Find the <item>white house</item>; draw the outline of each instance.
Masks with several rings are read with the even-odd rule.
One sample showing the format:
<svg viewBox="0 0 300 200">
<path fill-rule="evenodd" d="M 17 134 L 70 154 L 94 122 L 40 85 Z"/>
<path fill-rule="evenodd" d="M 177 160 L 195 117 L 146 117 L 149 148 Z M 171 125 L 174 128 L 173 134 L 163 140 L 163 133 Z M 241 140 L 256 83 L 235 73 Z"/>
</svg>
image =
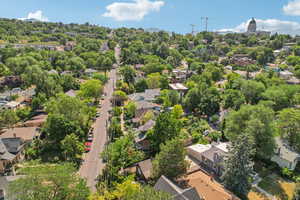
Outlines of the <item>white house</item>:
<svg viewBox="0 0 300 200">
<path fill-rule="evenodd" d="M 293 75 L 293 73 L 287 70 L 279 72 L 279 76 L 284 79 L 286 80 L 290 79 Z"/>
<path fill-rule="evenodd" d="M 281 138 L 277 137 L 275 140 L 277 145 L 277 148 L 275 152 L 275 156 L 274 154 L 271 159 L 272 161 L 277 163 L 280 167 L 285 168 L 287 168 L 291 170 L 294 170 L 297 164 L 300 159 L 300 154 L 297 152 L 291 149 L 289 145 L 284 142 Z"/>
</svg>

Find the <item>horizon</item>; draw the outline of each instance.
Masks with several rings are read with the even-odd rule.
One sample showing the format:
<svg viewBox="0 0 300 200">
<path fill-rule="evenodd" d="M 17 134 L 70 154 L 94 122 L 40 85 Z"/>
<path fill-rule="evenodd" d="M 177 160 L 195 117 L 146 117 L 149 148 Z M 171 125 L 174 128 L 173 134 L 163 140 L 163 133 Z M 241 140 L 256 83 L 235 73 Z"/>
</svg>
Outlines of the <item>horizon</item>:
<svg viewBox="0 0 300 200">
<path fill-rule="evenodd" d="M 251 2 L 241 2 L 237 0 L 231 0 L 227 2 L 220 2 L 216 0 L 206 1 L 201 1 L 191 0 L 188 4 L 178 0 L 171 1 L 169 0 L 109 0 L 101 1 L 92 0 L 87 3 L 77 1 L 73 2 L 68 0 L 46 2 L 44 1 L 30 0 L 26 2 L 19 2 L 16 0 L 2 0 L 2 5 L 0 9 L 0 17 L 4 18 L 25 20 L 30 18 L 42 21 L 83 24 L 87 22 L 93 24 L 105 27 L 114 28 L 124 27 L 129 28 L 158 29 L 183 34 L 191 33 L 192 29 L 191 24 L 195 25 L 195 31 L 200 32 L 204 31 L 206 22 L 205 18 L 208 17 L 208 31 L 214 32 L 221 31 L 242 32 L 246 30 L 247 24 L 252 17 L 256 19 L 258 26 L 258 30 L 263 30 L 293 35 L 300 34 L 300 0 L 286 0 L 275 3 L 270 0 L 263 1 L 255 0 Z"/>
</svg>

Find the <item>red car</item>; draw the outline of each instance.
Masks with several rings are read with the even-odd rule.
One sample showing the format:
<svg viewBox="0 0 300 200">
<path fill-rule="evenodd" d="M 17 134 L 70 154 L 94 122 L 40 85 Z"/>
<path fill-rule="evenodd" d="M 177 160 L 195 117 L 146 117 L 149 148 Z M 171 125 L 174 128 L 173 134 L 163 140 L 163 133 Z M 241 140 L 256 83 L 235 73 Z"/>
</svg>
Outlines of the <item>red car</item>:
<svg viewBox="0 0 300 200">
<path fill-rule="evenodd" d="M 85 151 L 88 152 L 92 149 L 91 148 L 92 142 L 85 142 Z"/>
</svg>

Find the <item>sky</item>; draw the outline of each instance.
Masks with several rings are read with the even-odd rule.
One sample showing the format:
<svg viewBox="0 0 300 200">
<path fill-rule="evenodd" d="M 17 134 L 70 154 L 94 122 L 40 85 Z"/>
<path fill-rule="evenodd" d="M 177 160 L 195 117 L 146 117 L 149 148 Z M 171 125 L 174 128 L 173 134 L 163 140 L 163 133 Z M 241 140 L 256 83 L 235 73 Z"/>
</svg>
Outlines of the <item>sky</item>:
<svg viewBox="0 0 300 200">
<path fill-rule="evenodd" d="M 208 17 L 208 31 L 228 31 L 241 32 L 245 31 L 248 22 L 253 16 L 257 21 L 258 25 L 258 29 L 262 30 L 295 35 L 300 33 L 300 0 L 25 0 L 0 0 L 0 17 L 22 19 L 32 18 L 44 21 L 71 23 L 90 23 L 113 28 L 122 27 L 149 28 L 156 28 L 179 33 L 188 33 L 192 31 L 191 24 L 195 24 L 195 31 L 203 31 L 205 28 L 205 21 L 202 17 Z"/>
</svg>

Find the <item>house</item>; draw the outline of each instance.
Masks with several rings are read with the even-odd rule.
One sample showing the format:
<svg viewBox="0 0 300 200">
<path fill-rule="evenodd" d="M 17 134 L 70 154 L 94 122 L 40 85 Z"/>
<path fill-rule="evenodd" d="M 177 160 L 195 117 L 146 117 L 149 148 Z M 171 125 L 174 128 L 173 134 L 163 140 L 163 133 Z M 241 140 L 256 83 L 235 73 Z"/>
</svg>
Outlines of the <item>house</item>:
<svg viewBox="0 0 300 200">
<path fill-rule="evenodd" d="M 291 78 L 293 75 L 293 73 L 287 70 L 283 70 L 285 71 L 280 71 L 279 74 L 280 78 L 287 80 Z"/>
<path fill-rule="evenodd" d="M 141 178 L 143 180 L 147 182 L 151 177 L 152 165 L 152 160 L 150 159 L 148 159 L 140 162 L 136 165 L 137 169 L 137 176 Z"/>
<path fill-rule="evenodd" d="M 278 57 L 282 51 L 283 50 L 274 50 L 273 53 L 275 57 Z"/>
<path fill-rule="evenodd" d="M 1 139 L 10 138 L 20 138 L 25 142 L 30 142 L 36 138 L 39 137 L 39 132 L 37 127 L 19 127 L 21 128 L 5 129 L 1 134 L 0 132 L 0 137 Z"/>
<path fill-rule="evenodd" d="M 251 59 L 247 54 L 236 54 L 231 58 L 230 63 L 238 66 L 245 66 L 253 64 L 256 64 L 256 61 Z"/>
<path fill-rule="evenodd" d="M 72 41 L 68 41 L 68 43 L 67 41 L 64 47 L 64 50 L 69 51 L 70 51 L 76 46 L 76 42 Z"/>
<path fill-rule="evenodd" d="M 276 151 L 275 149 L 275 154 L 273 155 L 271 159 L 272 161 L 277 163 L 280 167 L 285 168 L 287 168 L 291 170 L 294 170 L 297 164 L 300 159 L 300 154 L 292 149 L 284 140 L 279 137 L 276 137 L 275 140 L 277 147 Z"/>
<path fill-rule="evenodd" d="M 46 122 L 47 118 L 47 114 L 43 112 L 40 112 L 39 114 L 33 117 L 29 120 L 23 123 L 22 126 L 27 127 L 40 127 Z"/>
<path fill-rule="evenodd" d="M 135 138 L 135 144 L 138 150 L 139 149 L 144 151 L 148 151 L 150 148 L 150 143 L 148 139 L 147 138 L 147 134 L 146 136 L 147 131 L 153 128 L 155 124 L 155 121 L 151 120 L 150 120 L 143 125 L 136 129 L 140 133 L 138 133 Z"/>
<path fill-rule="evenodd" d="M 56 70 L 52 69 L 49 71 L 48 70 L 48 74 L 53 75 L 57 75 L 58 73 Z"/>
<path fill-rule="evenodd" d="M 147 121 L 144 125 L 140 126 L 137 130 L 139 132 L 144 132 L 144 133 L 153 128 L 155 124 L 155 121 L 154 120 L 151 120 Z"/>
<path fill-rule="evenodd" d="M 18 161 L 23 159 L 24 157 L 24 150 L 25 144 L 23 140 L 20 138 L 15 137 L 11 138 L 1 138 L 0 141 L 0 174 L 4 174 L 10 171 L 11 169 Z"/>
<path fill-rule="evenodd" d="M 147 136 L 146 132 L 141 132 L 139 133 L 138 133 L 134 139 L 135 141 L 135 145 L 137 149 L 144 151 L 149 151 L 150 149 L 150 142 L 147 138 Z"/>
<path fill-rule="evenodd" d="M 65 93 L 65 94 L 70 97 L 76 97 L 76 91 L 72 89 L 68 91 Z"/>
<path fill-rule="evenodd" d="M 21 105 L 21 103 L 19 102 L 14 101 L 10 101 L 9 103 L 8 101 L 6 105 L 4 105 L 5 110 L 6 109 L 10 109 L 14 110 L 20 107 Z"/>
<path fill-rule="evenodd" d="M 175 83 L 173 84 L 169 84 L 170 89 L 175 90 L 180 92 L 184 92 L 188 90 L 189 89 L 182 84 L 180 83 Z"/>
<path fill-rule="evenodd" d="M 87 69 L 86 69 L 84 73 L 89 76 L 91 76 L 93 74 L 98 72 L 99 71 L 89 68 Z"/>
<path fill-rule="evenodd" d="M 146 89 L 145 92 L 141 93 L 135 93 L 128 96 L 130 100 L 135 101 L 145 101 L 152 102 L 154 101 L 156 97 L 160 95 L 160 89 Z"/>
<path fill-rule="evenodd" d="M 187 74 L 187 70 L 175 69 L 173 71 L 172 69 L 172 74 L 173 74 L 172 78 L 172 82 L 178 82 L 180 83 L 185 81 L 187 77 L 188 73 Z"/>
<path fill-rule="evenodd" d="M 192 158 L 196 160 L 199 164 L 200 165 L 208 171 L 212 173 L 218 177 L 222 176 L 224 169 L 223 163 L 226 155 L 227 155 L 228 151 L 228 144 L 230 143 L 214 143 L 210 144 L 202 145 L 204 144 L 198 144 L 187 147 L 187 154 Z"/>
<path fill-rule="evenodd" d="M 133 165 L 133 166 L 128 167 L 121 171 L 122 174 L 135 174 L 137 179 L 140 181 L 145 182 L 147 182 L 151 177 L 152 164 L 152 160 L 151 159 L 147 159 L 147 160 L 142 161 Z"/>
<path fill-rule="evenodd" d="M 239 198 L 234 195 L 234 194 L 227 190 L 219 183 L 215 180 L 208 174 L 203 171 L 200 170 L 193 173 L 188 174 L 185 178 L 185 180 L 188 186 L 195 189 L 196 192 L 201 196 L 203 200 L 239 200 Z"/>
<path fill-rule="evenodd" d="M 157 182 L 156 183 L 154 187 L 155 190 L 160 191 L 167 193 L 171 195 L 171 200 L 204 200 L 204 199 L 200 197 L 200 196 L 194 187 L 190 187 L 185 189 L 182 189 L 176 185 L 174 183 L 164 176 L 161 176 Z"/>
<path fill-rule="evenodd" d="M 3 78 L 1 78 L 0 83 L 0 88 L 2 89 L 6 86 L 11 87 L 9 88 L 14 87 L 19 87 L 23 82 L 20 76 L 6 76 Z"/>
<path fill-rule="evenodd" d="M 150 102 L 146 101 L 137 101 L 136 103 L 136 107 L 135 118 L 139 118 L 141 117 L 149 111 L 155 111 L 159 112 L 161 107 L 160 105 Z"/>
</svg>

